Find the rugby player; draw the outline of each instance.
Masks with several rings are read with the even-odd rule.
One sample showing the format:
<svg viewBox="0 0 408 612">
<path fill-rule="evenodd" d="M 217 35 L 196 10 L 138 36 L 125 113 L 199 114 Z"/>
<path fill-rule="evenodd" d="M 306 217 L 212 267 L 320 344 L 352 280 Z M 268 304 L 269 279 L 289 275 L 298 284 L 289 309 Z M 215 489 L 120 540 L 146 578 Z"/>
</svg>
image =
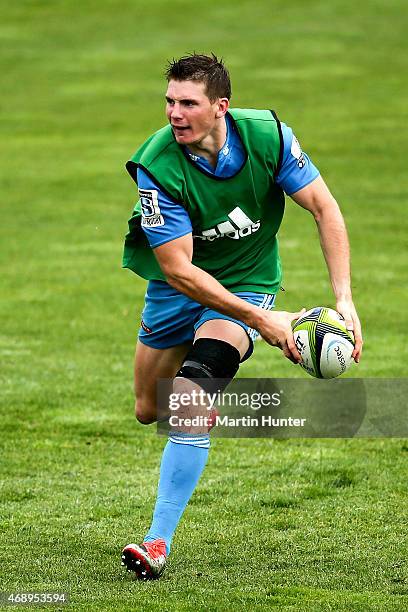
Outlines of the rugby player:
<svg viewBox="0 0 408 612">
<path fill-rule="evenodd" d="M 362 347 L 361 326 L 352 300 L 348 236 L 340 209 L 316 167 L 300 146 L 291 129 L 272 110 L 230 109 L 231 85 L 227 67 L 215 56 L 192 54 L 170 62 L 167 68 L 166 112 L 168 123 L 145 141 L 125 167 L 138 186 L 139 198 L 129 222 L 129 232 L 126 237 L 123 264 L 148 281 L 135 359 L 136 418 L 143 424 L 155 423 L 157 412 L 156 380 L 162 378 L 172 379 L 175 392 L 210 388 L 214 380 L 230 381 L 237 373 L 240 363 L 250 357 L 256 337 L 260 334 L 266 342 L 281 349 L 286 358 L 297 364 L 301 358 L 294 343 L 291 324 L 302 312 L 271 311 L 281 282 L 281 267 L 276 236 L 283 217 L 285 193 L 314 216 L 330 278 L 337 310 L 344 316 L 348 329 L 353 330 L 355 338 L 354 360 L 359 361 Z M 142 579 L 158 578 L 163 572 L 174 532 L 206 464 L 210 444 L 208 423 L 200 427 L 179 427 L 171 431 L 162 456 L 157 497 L 151 525 L 141 544 L 129 544 L 122 550 L 122 563 Z M 206 405 L 184 407 L 184 417 L 205 414 Z"/>
</svg>

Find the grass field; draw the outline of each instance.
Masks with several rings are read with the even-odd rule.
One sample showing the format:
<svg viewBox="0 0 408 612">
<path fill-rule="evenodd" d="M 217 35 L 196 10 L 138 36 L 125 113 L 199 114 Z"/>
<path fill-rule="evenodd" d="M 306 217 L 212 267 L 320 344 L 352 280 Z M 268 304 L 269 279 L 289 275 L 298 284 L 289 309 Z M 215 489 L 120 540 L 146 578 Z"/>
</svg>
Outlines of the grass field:
<svg viewBox="0 0 408 612">
<path fill-rule="evenodd" d="M 166 574 L 159 583 L 135 583 L 120 567 L 120 547 L 143 536 L 152 512 L 162 442 L 153 427 L 139 427 L 133 419 L 132 361 L 145 285 L 129 272 L 120 270 L 122 239 L 136 194 L 123 163 L 150 132 L 163 124 L 164 60 L 193 50 L 223 54 L 233 79 L 233 105 L 272 108 L 291 126 L 340 201 L 348 225 L 353 253 L 353 287 L 365 334 L 364 360 L 349 375 L 365 377 L 406 377 L 407 229 L 407 11 L 402 0 L 355 2 L 344 0 L 278 3 L 223 0 L 192 5 L 184 0 L 121 1 L 0 0 L 2 19 L 0 24 L 2 89 L 0 126 L 1 218 L 0 229 L 1 265 L 0 591 L 68 591 L 74 610 L 197 610 L 402 611 L 408 609 L 406 478 L 408 442 L 400 439 L 336 440 L 214 440 L 208 465 L 176 535 Z M 333 303 L 313 221 L 289 200 L 281 237 L 285 291 L 277 307 L 287 310 Z M 307 376 L 261 342 L 254 358 L 242 367 L 241 376 Z"/>
</svg>

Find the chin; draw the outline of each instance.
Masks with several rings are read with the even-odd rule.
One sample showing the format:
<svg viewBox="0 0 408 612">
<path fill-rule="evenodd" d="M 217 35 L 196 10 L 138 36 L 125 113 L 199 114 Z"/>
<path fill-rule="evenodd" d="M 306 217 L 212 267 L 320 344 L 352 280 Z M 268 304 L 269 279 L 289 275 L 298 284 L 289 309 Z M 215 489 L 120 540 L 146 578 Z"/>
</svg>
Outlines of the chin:
<svg viewBox="0 0 408 612">
<path fill-rule="evenodd" d="M 186 132 L 180 133 L 176 133 L 176 132 L 173 128 L 173 134 L 175 139 L 178 144 L 187 145 L 193 145 L 197 143 L 201 140 L 203 136 L 199 137 L 197 137 L 196 133 L 193 133 L 191 129 Z"/>
<path fill-rule="evenodd" d="M 189 136 L 182 136 L 184 135 L 176 136 L 175 134 L 175 138 L 177 143 L 185 145 L 194 144 L 196 141 L 193 137 Z"/>
</svg>

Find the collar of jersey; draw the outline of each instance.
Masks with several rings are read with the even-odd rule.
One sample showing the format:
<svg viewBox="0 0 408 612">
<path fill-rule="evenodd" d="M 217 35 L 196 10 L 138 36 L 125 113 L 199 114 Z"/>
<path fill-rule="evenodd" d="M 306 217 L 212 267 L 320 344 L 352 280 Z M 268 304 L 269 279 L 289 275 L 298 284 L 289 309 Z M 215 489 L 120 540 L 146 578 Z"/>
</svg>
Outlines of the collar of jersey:
<svg viewBox="0 0 408 612">
<path fill-rule="evenodd" d="M 243 162 L 240 168 L 231 176 L 219 176 L 215 174 L 208 162 L 205 158 L 198 156 L 200 160 L 204 162 L 206 166 L 199 165 L 191 158 L 191 154 L 186 146 L 182 146 L 181 148 L 186 158 L 196 169 L 198 171 L 215 180 L 228 180 L 238 175 L 246 164 L 248 158 L 248 154 L 244 145 L 239 131 L 235 125 L 235 121 L 231 115 L 227 112 L 226 116 L 227 128 L 227 135 L 225 143 L 218 153 L 217 164 L 221 153 L 227 145 L 230 149 L 229 156 L 231 152 L 231 148 L 229 147 L 230 135 L 231 131 L 234 130 L 238 136 L 240 143 L 245 154 Z"/>
</svg>

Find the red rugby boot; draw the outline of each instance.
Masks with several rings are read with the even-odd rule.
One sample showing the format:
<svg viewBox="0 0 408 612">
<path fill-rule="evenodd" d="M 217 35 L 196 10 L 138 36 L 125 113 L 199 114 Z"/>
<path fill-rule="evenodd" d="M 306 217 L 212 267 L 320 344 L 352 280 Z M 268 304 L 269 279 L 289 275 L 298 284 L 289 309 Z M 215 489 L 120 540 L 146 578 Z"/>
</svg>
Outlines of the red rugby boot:
<svg viewBox="0 0 408 612">
<path fill-rule="evenodd" d="M 122 565 L 126 566 L 129 572 L 135 572 L 136 576 L 143 580 L 157 579 L 164 571 L 166 560 L 166 545 L 164 539 L 157 539 L 150 542 L 144 542 L 140 545 L 134 544 L 129 544 L 122 550 Z"/>
</svg>

